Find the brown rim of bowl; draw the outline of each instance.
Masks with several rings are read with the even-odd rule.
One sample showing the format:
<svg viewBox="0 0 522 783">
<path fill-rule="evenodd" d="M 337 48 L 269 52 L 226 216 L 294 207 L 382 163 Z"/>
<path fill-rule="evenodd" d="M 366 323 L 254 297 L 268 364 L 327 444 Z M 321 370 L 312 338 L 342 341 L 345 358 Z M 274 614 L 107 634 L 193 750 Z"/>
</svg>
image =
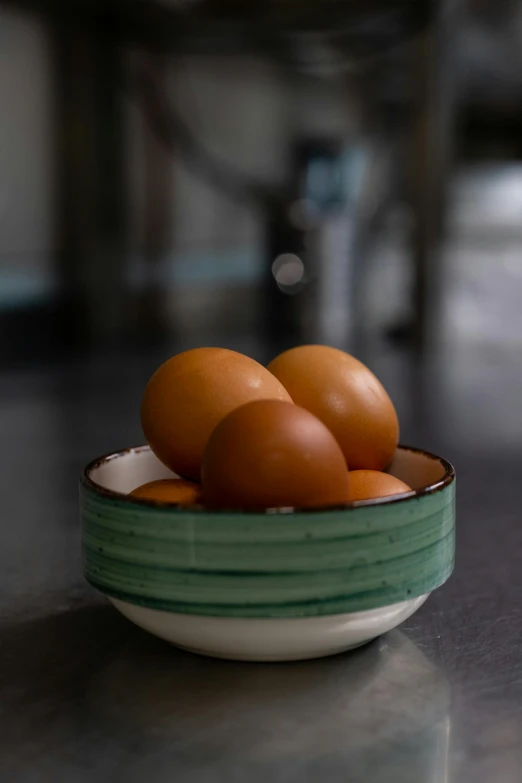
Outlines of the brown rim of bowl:
<svg viewBox="0 0 522 783">
<path fill-rule="evenodd" d="M 180 514 L 188 513 L 195 514 L 268 514 L 272 515 L 283 514 L 290 515 L 294 513 L 314 513 L 343 510 L 348 511 L 370 506 L 397 504 L 436 493 L 443 490 L 455 481 L 456 473 L 452 464 L 445 459 L 425 450 L 399 444 L 398 448 L 404 451 L 409 451 L 438 462 L 444 469 L 444 475 L 439 481 L 418 490 L 413 490 L 409 493 L 370 500 L 360 501 L 332 506 L 308 508 L 292 507 L 260 509 L 207 509 L 199 505 L 186 506 L 149 499 L 134 498 L 127 494 L 107 489 L 96 483 L 90 476 L 93 470 L 112 460 L 124 457 L 129 454 L 151 451 L 150 447 L 146 445 L 131 447 L 104 455 L 94 460 L 87 465 L 81 476 L 82 485 L 104 497 L 137 506 L 161 509 L 174 511 Z"/>
</svg>

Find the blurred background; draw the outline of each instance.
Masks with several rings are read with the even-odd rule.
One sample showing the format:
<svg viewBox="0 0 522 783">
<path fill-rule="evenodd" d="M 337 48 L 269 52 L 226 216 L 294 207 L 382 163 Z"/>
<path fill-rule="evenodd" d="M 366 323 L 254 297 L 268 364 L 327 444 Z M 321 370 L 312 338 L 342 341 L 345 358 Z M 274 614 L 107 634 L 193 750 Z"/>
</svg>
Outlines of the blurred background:
<svg viewBox="0 0 522 783">
<path fill-rule="evenodd" d="M 59 465 L 69 464 L 71 488 L 81 465 L 94 454 L 143 440 L 138 421 L 138 402 L 147 377 L 160 362 L 177 351 L 198 345 L 222 345 L 240 350 L 265 363 L 280 350 L 301 342 L 323 342 L 353 351 L 380 375 L 400 411 L 403 440 L 471 457 L 512 454 L 512 465 L 521 457 L 522 225 L 522 2 L 485 0 L 242 0 L 76 0 L 68 2 L 15 0 L 0 3 L 0 103 L 2 110 L 0 157 L 0 394 L 3 431 L 12 431 L 25 466 L 43 425 Z"/>
<path fill-rule="evenodd" d="M 196 345 L 218 344 L 242 350 L 263 361 L 296 342 L 326 342 L 355 352 L 383 377 L 402 413 L 404 437 L 415 440 L 440 431 L 426 405 L 448 399 L 444 418 L 454 439 L 506 438 L 515 447 L 522 433 L 518 394 L 522 387 L 518 358 L 522 336 L 522 220 L 522 3 L 517 0 L 261 0 L 72 1 L 14 0 L 0 3 L 0 94 L 2 110 L 0 159 L 0 390 L 7 405 L 44 378 L 67 378 L 70 384 L 129 399 L 129 419 L 121 419 L 121 442 L 141 438 L 136 414 L 140 392 L 150 371 L 173 352 Z M 105 447 L 104 426 L 94 427 L 89 435 Z M 67 386 L 57 397 L 76 394 Z"/>
<path fill-rule="evenodd" d="M 117 642 L 137 650 L 137 672 L 156 670 L 159 648 L 143 653 L 129 626 L 118 621 L 82 579 L 76 484 L 81 467 L 97 455 L 143 441 L 138 415 L 141 393 L 151 372 L 174 352 L 199 345 L 220 345 L 240 350 L 265 363 L 283 349 L 302 342 L 324 342 L 354 352 L 380 376 L 397 406 L 404 442 L 439 452 L 455 463 L 459 475 L 457 573 L 403 630 L 441 669 L 452 695 L 445 749 L 431 781 L 519 781 L 522 762 L 520 667 L 522 405 L 522 0 L 67 0 L 3 0 L 0 4 L 0 362 L 0 493 L 3 520 L 0 530 L 2 689 L 15 716 L 2 735 L 7 780 L 54 780 L 141 780 L 146 766 L 131 767 L 145 746 L 107 734 L 85 701 L 91 667 Z M 376 759 L 388 779 L 419 782 L 419 776 L 387 775 L 401 755 L 369 727 L 366 781 Z M 169 740 L 152 758 L 169 781 L 178 758 Z M 370 726 L 387 725 L 388 712 L 369 704 Z M 203 736 L 197 762 L 206 758 Z"/>
<path fill-rule="evenodd" d="M 0 390 L 6 424 L 29 439 L 19 445 L 25 461 L 35 438 L 27 413 L 18 409 L 26 394 L 37 409 L 35 427 L 56 407 L 61 420 L 71 405 L 74 422 L 51 425 L 52 443 L 58 443 L 57 431 L 75 431 L 76 466 L 96 452 L 142 439 L 136 412 L 143 384 L 158 363 L 178 350 L 205 344 L 229 346 L 266 362 L 280 350 L 300 342 L 325 342 L 353 351 L 376 370 L 390 390 L 401 415 L 404 439 L 434 446 L 446 432 L 450 447 L 477 454 L 478 444 L 519 455 L 522 433 L 521 392 L 522 290 L 522 3 L 517 0 L 264 0 L 73 1 L 13 0 L 0 3 L 0 94 L 2 110 L 0 157 Z"/>
<path fill-rule="evenodd" d="M 7 364 L 37 364 L 87 353 L 242 338 L 263 345 L 313 340 L 368 350 L 383 341 L 411 347 L 421 354 L 445 343 L 515 343 L 520 338 L 522 317 L 516 308 L 520 286 L 520 213 L 522 206 L 521 75 L 522 4 L 516 0 L 396 0 L 324 0 L 257 0 L 247 3 L 222 0 L 110 1 L 74 0 L 66 6 L 51 0 L 1 2 L 0 93 L 3 109 L 0 154 L 0 284 L 1 354 Z"/>
</svg>

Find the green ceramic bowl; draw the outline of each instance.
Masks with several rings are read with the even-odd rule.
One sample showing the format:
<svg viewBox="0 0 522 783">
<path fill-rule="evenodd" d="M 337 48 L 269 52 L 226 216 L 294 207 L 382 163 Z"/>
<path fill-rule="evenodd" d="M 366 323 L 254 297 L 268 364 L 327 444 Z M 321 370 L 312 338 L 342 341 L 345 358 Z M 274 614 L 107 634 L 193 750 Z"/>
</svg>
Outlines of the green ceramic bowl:
<svg viewBox="0 0 522 783">
<path fill-rule="evenodd" d="M 108 596 L 120 611 L 143 628 L 182 647 L 221 657 L 270 660 L 305 658 L 335 653 L 364 643 L 408 618 L 424 601 L 430 592 L 445 582 L 454 566 L 455 471 L 447 461 L 425 452 L 400 446 L 389 471 L 415 489 L 407 495 L 316 511 L 290 509 L 253 513 L 192 510 L 127 497 L 127 493 L 146 481 L 173 476 L 145 446 L 99 458 L 85 469 L 81 484 L 84 572 L 89 582 Z"/>
</svg>

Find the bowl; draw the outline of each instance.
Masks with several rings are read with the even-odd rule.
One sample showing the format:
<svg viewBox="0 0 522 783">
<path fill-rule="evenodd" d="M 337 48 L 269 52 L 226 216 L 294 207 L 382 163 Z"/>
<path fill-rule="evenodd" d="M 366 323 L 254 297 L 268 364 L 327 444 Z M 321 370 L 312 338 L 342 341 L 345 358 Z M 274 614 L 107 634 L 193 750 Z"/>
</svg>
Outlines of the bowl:
<svg viewBox="0 0 522 783">
<path fill-rule="evenodd" d="M 400 446 L 389 471 L 412 487 L 412 493 L 321 510 L 275 509 L 262 513 L 190 509 L 129 497 L 127 493 L 145 482 L 174 476 L 146 446 L 119 451 L 94 461 L 85 470 L 80 484 L 84 574 L 89 582 L 107 596 L 122 614 L 146 631 L 192 652 L 223 658 L 263 661 L 297 660 L 332 655 L 360 646 L 399 625 L 421 606 L 432 591 L 444 583 L 453 571 L 455 544 L 455 471 L 448 461 L 424 451 Z"/>
</svg>

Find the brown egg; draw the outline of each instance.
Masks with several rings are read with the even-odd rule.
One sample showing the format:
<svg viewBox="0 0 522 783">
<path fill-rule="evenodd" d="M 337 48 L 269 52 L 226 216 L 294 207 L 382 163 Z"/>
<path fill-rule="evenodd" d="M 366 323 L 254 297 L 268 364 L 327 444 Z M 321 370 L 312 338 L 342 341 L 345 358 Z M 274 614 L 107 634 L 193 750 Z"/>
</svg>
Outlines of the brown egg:
<svg viewBox="0 0 522 783">
<path fill-rule="evenodd" d="M 382 470 L 389 465 L 398 443 L 399 429 L 397 415 L 392 402 L 382 385 L 371 371 L 354 357 L 334 348 L 322 346 L 302 346 L 290 350 L 280 355 L 269 364 L 268 368 L 279 380 L 288 391 L 294 403 L 313 413 L 329 428 L 341 446 L 350 470 L 363 469 Z"/>
<path fill-rule="evenodd" d="M 346 503 L 348 498 L 348 473 L 342 451 L 331 433 L 314 415 L 290 403 L 273 400 L 250 402 L 229 414 L 217 427 L 211 436 L 203 457 L 202 476 L 202 493 L 204 505 L 215 508 L 263 509 L 281 507 L 318 507 Z"/>
<path fill-rule="evenodd" d="M 131 492 L 130 496 L 137 498 L 143 499 L 160 501 L 166 503 L 173 503 L 185 506 L 199 503 L 200 499 L 200 486 L 192 482 L 181 479 L 164 479 L 149 482 L 138 487 Z"/>
<path fill-rule="evenodd" d="M 250 358 L 230 350 L 215 348 L 199 348 L 176 355 L 162 365 L 154 374 L 146 387 L 141 406 L 141 421 L 145 436 L 152 450 L 160 460 L 177 474 L 192 479 L 199 480 L 202 455 L 209 438 L 216 425 L 232 410 L 252 400 L 272 398 L 280 400 L 291 401 L 290 397 L 279 381 L 265 368 Z"/>
<path fill-rule="evenodd" d="M 412 491 L 410 487 L 400 480 L 391 475 L 379 471 L 367 470 L 357 470 L 350 472 L 349 496 L 350 502 L 374 499 L 410 492 Z"/>
</svg>

